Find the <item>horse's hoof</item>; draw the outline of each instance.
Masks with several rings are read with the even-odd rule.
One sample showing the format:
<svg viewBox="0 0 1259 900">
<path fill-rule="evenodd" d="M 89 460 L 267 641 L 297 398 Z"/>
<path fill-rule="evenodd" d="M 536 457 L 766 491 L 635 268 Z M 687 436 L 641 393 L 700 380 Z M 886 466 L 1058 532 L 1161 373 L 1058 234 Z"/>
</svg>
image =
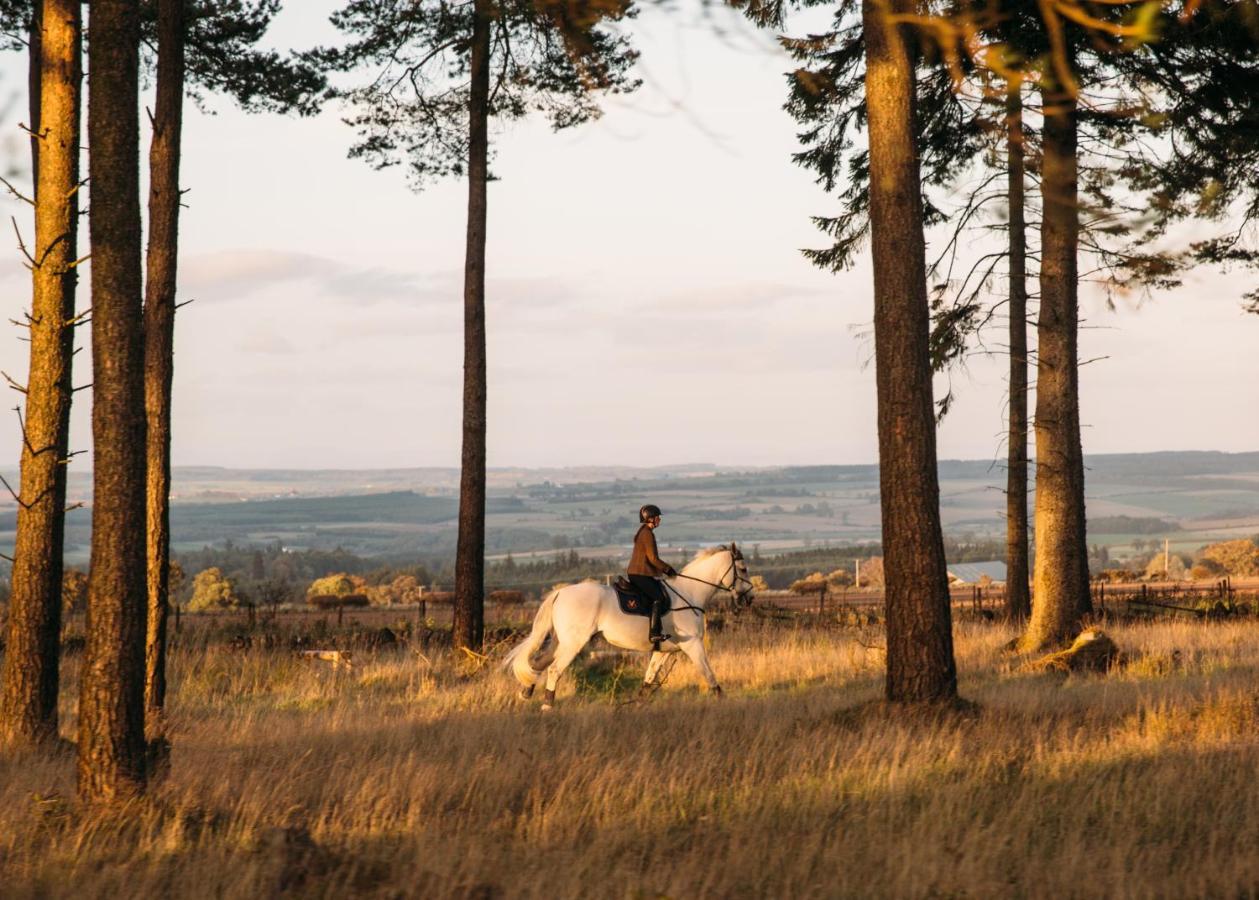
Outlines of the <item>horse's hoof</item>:
<svg viewBox="0 0 1259 900">
<path fill-rule="evenodd" d="M 544 703 L 541 707 L 541 711 L 544 713 L 548 713 L 553 712 L 554 708 L 551 704 Z"/>
<path fill-rule="evenodd" d="M 722 688 L 719 686 L 714 686 L 711 690 L 712 695 L 720 700 L 724 695 Z"/>
<path fill-rule="evenodd" d="M 533 695 L 535 688 L 532 684 L 528 686 L 524 687 L 520 690 L 518 695 L 521 700 L 529 700 Z"/>
</svg>

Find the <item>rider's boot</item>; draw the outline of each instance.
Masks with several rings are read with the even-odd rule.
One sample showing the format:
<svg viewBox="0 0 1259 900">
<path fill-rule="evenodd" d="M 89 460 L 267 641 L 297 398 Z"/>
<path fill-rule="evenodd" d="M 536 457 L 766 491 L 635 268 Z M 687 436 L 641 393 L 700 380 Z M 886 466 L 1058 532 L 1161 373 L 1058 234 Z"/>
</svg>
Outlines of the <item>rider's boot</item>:
<svg viewBox="0 0 1259 900">
<path fill-rule="evenodd" d="M 662 613 L 661 604 L 658 600 L 653 605 L 650 621 L 649 640 L 652 644 L 655 651 L 659 652 L 661 642 L 670 639 L 671 636 L 662 634 Z"/>
</svg>

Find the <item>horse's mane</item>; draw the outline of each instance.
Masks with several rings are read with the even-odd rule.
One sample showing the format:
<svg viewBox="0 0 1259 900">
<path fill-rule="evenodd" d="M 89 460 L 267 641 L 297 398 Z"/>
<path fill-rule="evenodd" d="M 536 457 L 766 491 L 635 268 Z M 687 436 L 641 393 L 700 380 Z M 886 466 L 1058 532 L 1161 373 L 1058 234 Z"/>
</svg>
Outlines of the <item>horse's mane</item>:
<svg viewBox="0 0 1259 900">
<path fill-rule="evenodd" d="M 720 552 L 727 551 L 730 549 L 728 545 L 719 545 L 715 547 L 700 549 L 691 562 L 697 562 L 707 558 Z"/>
</svg>

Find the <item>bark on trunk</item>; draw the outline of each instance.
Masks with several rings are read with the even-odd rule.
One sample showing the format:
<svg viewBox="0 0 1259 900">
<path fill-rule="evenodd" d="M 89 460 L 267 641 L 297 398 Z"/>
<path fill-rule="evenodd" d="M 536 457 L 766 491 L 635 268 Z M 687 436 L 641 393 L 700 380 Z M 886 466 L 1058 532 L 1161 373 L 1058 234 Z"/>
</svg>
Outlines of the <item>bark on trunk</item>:
<svg viewBox="0 0 1259 900">
<path fill-rule="evenodd" d="M 1077 257 L 1079 225 L 1077 194 L 1076 100 L 1049 88 L 1043 92 L 1045 108 L 1042 159 L 1042 191 L 1043 203 L 1037 386 L 1035 425 L 1037 454 L 1036 469 L 1034 603 L 1029 626 L 1020 643 L 1025 651 L 1039 650 L 1068 641 L 1078 633 L 1082 616 L 1091 610 L 1088 579 L 1084 498 L 1084 476 L 1079 420 L 1077 330 Z"/>
<path fill-rule="evenodd" d="M 1026 238 L 1024 181 L 1025 177 L 1022 89 L 1021 80 L 1012 83 L 1006 97 L 1009 220 L 1008 247 L 1010 273 L 1009 304 L 1009 399 L 1008 424 L 1006 617 L 1013 622 L 1023 623 L 1030 614 L 1027 485 L 1028 452 L 1027 415 Z"/>
<path fill-rule="evenodd" d="M 142 256 L 139 192 L 138 65 L 139 34 L 137 0 L 98 0 L 92 4 L 88 120 L 92 193 L 90 222 L 92 296 L 94 501 L 86 651 L 80 700 L 79 791 L 86 799 L 108 801 L 142 792 L 146 782 L 144 716 L 145 568 L 145 433 L 141 286 Z"/>
<path fill-rule="evenodd" d="M 480 651 L 483 639 L 485 479 L 486 455 L 486 394 L 485 261 L 487 212 L 489 67 L 491 19 L 491 0 L 475 0 L 471 56 L 469 187 L 464 296 L 465 311 L 464 336 L 465 341 L 462 458 L 453 637 L 454 646 Z"/>
<path fill-rule="evenodd" d="M 42 75 L 43 1 L 32 3 L 28 42 L 28 110 L 30 126 L 30 141 L 32 170 L 33 198 L 37 198 L 40 148 L 40 134 Z"/>
<path fill-rule="evenodd" d="M 932 375 L 928 346 L 929 322 L 919 163 L 916 150 L 915 79 L 910 47 L 901 28 L 889 24 L 888 15 L 913 11 L 909 0 L 864 0 L 863 23 L 867 52 L 865 84 L 869 120 L 871 241 L 874 272 L 874 312 L 882 522 L 887 620 L 887 699 L 892 702 L 945 702 L 957 697 L 947 577 L 939 513 Z"/>
<path fill-rule="evenodd" d="M 158 56 L 156 97 L 150 153 L 149 234 L 144 322 L 145 346 L 145 406 L 147 425 L 147 557 L 146 720 L 153 737 L 161 736 L 166 684 L 166 657 L 169 592 L 169 511 L 171 427 L 171 400 L 180 191 L 179 180 L 184 72 L 183 0 L 158 0 Z"/>
<path fill-rule="evenodd" d="M 81 24 L 78 0 L 44 0 L 40 15 L 44 33 L 30 42 L 42 61 L 38 79 L 36 127 L 42 134 L 35 172 L 36 192 L 32 314 L 29 327 L 30 359 L 27 387 L 11 599 L 0 705 L 0 726 L 6 739 L 23 742 L 54 739 L 58 731 L 57 698 L 58 694 L 66 482 L 74 327 L 77 234 L 80 130 Z"/>
</svg>

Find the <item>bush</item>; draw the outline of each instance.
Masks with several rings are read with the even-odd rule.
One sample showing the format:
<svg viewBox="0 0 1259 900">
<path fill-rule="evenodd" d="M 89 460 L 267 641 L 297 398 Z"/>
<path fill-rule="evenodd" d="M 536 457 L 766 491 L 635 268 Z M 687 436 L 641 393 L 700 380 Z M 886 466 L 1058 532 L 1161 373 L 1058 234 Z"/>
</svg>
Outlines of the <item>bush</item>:
<svg viewBox="0 0 1259 900">
<path fill-rule="evenodd" d="M 337 573 L 313 581 L 309 587 L 307 593 L 312 596 L 343 596 L 355 593 L 359 586 L 347 573 Z"/>
<path fill-rule="evenodd" d="M 1198 561 L 1199 565 L 1208 560 L 1221 566 L 1226 574 L 1237 576 L 1247 576 L 1259 574 L 1259 548 L 1248 538 L 1209 545 L 1202 550 Z"/>
<path fill-rule="evenodd" d="M 234 607 L 239 605 L 240 599 L 231 580 L 223 576 L 221 571 L 214 566 L 198 573 L 194 578 L 192 596 L 188 603 L 189 611 L 200 611 Z"/>
<path fill-rule="evenodd" d="M 826 579 L 821 572 L 814 572 L 796 581 L 791 584 L 789 590 L 794 593 L 800 594 L 821 593 L 827 585 Z"/>
</svg>

